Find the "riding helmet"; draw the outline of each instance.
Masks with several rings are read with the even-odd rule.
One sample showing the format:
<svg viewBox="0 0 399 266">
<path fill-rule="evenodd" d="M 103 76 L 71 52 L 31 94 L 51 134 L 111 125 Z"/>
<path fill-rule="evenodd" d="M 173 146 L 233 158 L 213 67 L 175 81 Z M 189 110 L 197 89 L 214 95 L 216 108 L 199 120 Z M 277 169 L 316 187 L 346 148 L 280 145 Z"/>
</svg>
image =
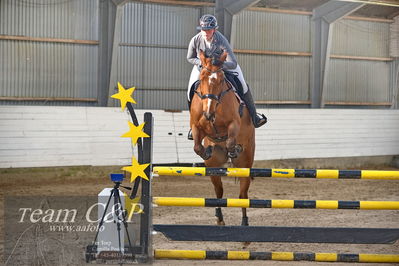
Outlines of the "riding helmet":
<svg viewBox="0 0 399 266">
<path fill-rule="evenodd" d="M 201 16 L 199 23 L 200 23 L 200 26 L 196 28 L 200 30 L 205 30 L 216 29 L 218 28 L 217 21 L 216 17 L 212 15 L 208 14 Z"/>
</svg>

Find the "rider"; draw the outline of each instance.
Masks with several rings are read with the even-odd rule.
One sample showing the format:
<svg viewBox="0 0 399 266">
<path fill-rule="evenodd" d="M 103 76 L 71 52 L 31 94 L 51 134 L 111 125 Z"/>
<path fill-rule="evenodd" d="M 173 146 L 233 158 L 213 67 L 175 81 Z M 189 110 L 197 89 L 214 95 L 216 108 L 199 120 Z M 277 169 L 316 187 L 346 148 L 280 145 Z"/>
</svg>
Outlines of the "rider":
<svg viewBox="0 0 399 266">
<path fill-rule="evenodd" d="M 200 50 L 205 51 L 206 54 L 213 54 L 214 52 L 227 51 L 227 57 L 222 67 L 224 71 L 233 72 L 236 74 L 242 86 L 244 96 L 242 100 L 244 101 L 248 109 L 254 125 L 257 128 L 263 125 L 267 122 L 267 118 L 262 114 L 258 114 L 250 91 L 248 85 L 245 81 L 240 67 L 237 62 L 236 58 L 227 40 L 217 29 L 218 27 L 216 17 L 207 13 L 200 18 L 200 26 L 197 28 L 202 31 L 194 36 L 191 40 L 188 48 L 187 61 L 194 65 L 191 74 L 188 86 L 188 93 L 187 93 L 189 104 L 191 100 L 190 93 L 192 87 L 195 82 L 199 80 L 201 63 L 199 57 Z M 188 136 L 189 139 L 192 139 L 191 131 L 190 129 Z"/>
</svg>

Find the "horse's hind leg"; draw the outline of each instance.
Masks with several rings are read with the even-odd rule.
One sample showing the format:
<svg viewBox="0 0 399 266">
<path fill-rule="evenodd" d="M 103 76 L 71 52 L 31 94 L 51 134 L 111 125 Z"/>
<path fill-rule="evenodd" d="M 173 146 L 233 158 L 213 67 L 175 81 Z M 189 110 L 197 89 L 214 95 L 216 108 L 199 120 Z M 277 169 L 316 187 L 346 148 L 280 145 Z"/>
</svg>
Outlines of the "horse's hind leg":
<svg viewBox="0 0 399 266">
<path fill-rule="evenodd" d="M 210 176 L 211 180 L 214 187 L 215 192 L 216 196 L 218 199 L 223 197 L 223 186 L 222 181 L 220 176 Z M 219 207 L 215 209 L 215 215 L 217 219 L 216 221 L 218 225 L 225 225 L 225 223 L 223 217 L 222 211 L 220 207 Z"/>
</svg>

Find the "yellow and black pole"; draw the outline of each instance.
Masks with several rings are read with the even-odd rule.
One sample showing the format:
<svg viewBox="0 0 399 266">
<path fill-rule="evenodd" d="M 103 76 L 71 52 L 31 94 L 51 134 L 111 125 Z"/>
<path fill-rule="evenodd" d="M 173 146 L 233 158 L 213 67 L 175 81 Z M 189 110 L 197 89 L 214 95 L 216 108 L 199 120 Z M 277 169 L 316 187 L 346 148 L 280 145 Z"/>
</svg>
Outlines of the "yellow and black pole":
<svg viewBox="0 0 399 266">
<path fill-rule="evenodd" d="M 366 170 L 340 170 L 318 169 L 279 169 L 257 168 L 217 168 L 195 167 L 154 167 L 153 170 L 154 175 L 163 176 L 218 176 L 241 177 L 258 177 L 281 178 L 306 178 L 329 179 L 366 179 L 399 180 L 399 171 Z"/>
<path fill-rule="evenodd" d="M 154 257 L 157 259 L 175 259 L 212 260 L 264 260 L 287 261 L 307 261 L 330 262 L 350 262 L 373 263 L 399 263 L 399 255 L 395 254 L 351 254 L 329 253 L 294 252 L 265 252 L 243 251 L 226 251 L 192 250 L 171 250 L 159 249 L 154 251 Z"/>
<path fill-rule="evenodd" d="M 271 200 L 251 199 L 235 199 L 197 198 L 172 197 L 153 197 L 153 203 L 159 206 L 173 206 L 196 207 L 229 207 L 252 208 L 280 208 L 303 209 L 347 209 L 370 210 L 399 210 L 399 201 L 351 201 L 329 200 L 277 200 L 269 199 Z"/>
</svg>

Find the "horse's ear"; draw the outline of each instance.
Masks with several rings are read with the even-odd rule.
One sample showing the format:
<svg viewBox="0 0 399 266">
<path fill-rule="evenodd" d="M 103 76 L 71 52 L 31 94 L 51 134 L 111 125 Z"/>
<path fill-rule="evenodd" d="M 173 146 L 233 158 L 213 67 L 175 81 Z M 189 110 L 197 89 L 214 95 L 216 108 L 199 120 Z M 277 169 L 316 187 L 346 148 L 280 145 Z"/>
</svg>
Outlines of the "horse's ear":
<svg viewBox="0 0 399 266">
<path fill-rule="evenodd" d="M 225 60 L 226 62 L 227 55 L 228 55 L 226 51 L 224 51 L 222 55 L 220 57 L 220 61 L 224 62 Z"/>
<path fill-rule="evenodd" d="M 200 52 L 199 57 L 202 65 L 205 65 L 205 57 L 206 59 L 205 52 L 202 50 L 200 50 Z"/>
</svg>

